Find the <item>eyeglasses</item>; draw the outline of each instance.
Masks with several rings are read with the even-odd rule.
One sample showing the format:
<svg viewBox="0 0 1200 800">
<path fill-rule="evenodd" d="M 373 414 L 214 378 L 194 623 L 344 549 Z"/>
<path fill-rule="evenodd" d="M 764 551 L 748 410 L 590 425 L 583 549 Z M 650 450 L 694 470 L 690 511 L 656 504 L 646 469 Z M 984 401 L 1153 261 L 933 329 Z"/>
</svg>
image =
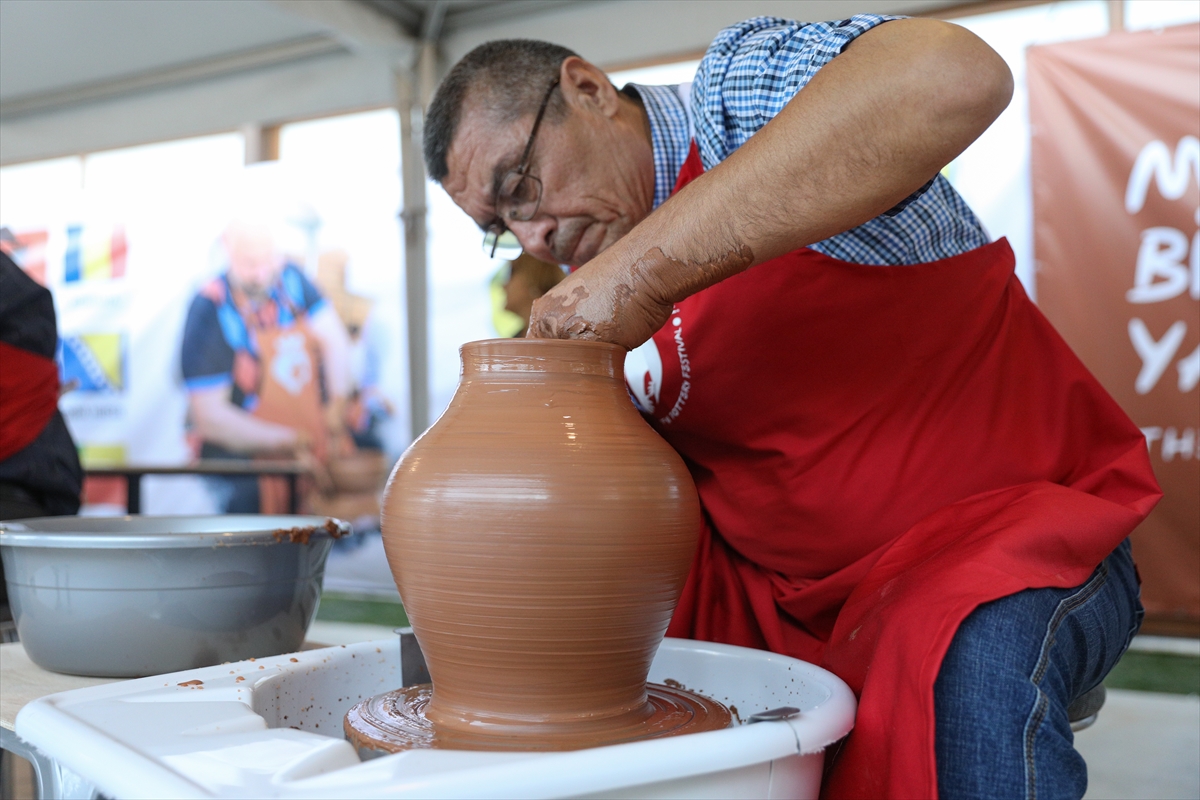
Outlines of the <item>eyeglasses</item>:
<svg viewBox="0 0 1200 800">
<path fill-rule="evenodd" d="M 494 200 L 497 218 L 487 226 L 483 242 L 483 249 L 492 258 L 498 256 L 511 260 L 521 255 L 523 248 L 517 237 L 507 226 L 506 221 L 528 221 L 536 215 L 542 194 L 541 180 L 527 172 L 535 140 L 551 96 L 560 81 L 556 78 L 548 88 L 535 118 L 531 133 L 519 164 L 516 168 L 505 173 L 498 187 Z"/>
</svg>

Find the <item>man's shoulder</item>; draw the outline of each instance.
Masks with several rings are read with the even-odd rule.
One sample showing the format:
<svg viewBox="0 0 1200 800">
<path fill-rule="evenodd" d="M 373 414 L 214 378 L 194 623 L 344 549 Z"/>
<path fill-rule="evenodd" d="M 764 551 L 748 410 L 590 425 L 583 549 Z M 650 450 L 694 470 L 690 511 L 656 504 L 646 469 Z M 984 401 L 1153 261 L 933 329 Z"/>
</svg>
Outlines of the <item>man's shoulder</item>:
<svg viewBox="0 0 1200 800">
<path fill-rule="evenodd" d="M 220 310 L 227 302 L 227 289 L 220 278 L 216 278 L 201 286 L 193 297 L 189 306 L 185 326 L 185 338 L 211 327 L 219 327 L 219 320 Z"/>
<path fill-rule="evenodd" d="M 57 338 L 53 298 L 49 290 L 34 280 L 17 265 L 6 253 L 0 252 L 0 341 L 51 358 L 55 349 Z"/>
<path fill-rule="evenodd" d="M 214 306 L 218 306 L 226 302 L 228 298 L 228 292 L 225 280 L 219 276 L 211 279 L 200 287 L 193 301 L 193 307 L 197 302 L 210 304 Z"/>
<path fill-rule="evenodd" d="M 748 68 L 761 74 L 790 65 L 798 66 L 806 62 L 826 63 L 859 35 L 882 23 L 900 17 L 859 13 L 843 20 L 808 22 L 770 16 L 753 17 L 722 29 L 709 45 L 699 67 L 695 90 L 719 90 L 731 68 Z"/>
<path fill-rule="evenodd" d="M 691 110 L 702 161 L 706 169 L 714 166 L 739 147 L 768 122 L 830 61 L 859 36 L 875 27 L 896 17 L 877 15 L 856 15 L 843 20 L 827 22 L 805 22 L 765 16 L 752 18 L 723 29 L 712 42 L 698 68 L 691 94 Z"/>
<path fill-rule="evenodd" d="M 768 38 L 781 32 L 800 27 L 808 24 L 784 18 L 769 16 L 757 16 L 726 27 L 716 35 L 706 51 L 705 58 L 727 55 L 745 46 L 748 40 L 759 38 Z"/>
<path fill-rule="evenodd" d="M 289 261 L 284 266 L 278 280 L 279 286 L 287 300 L 297 311 L 315 312 L 322 304 L 324 299 L 320 290 L 307 276 L 300 267 Z"/>
</svg>

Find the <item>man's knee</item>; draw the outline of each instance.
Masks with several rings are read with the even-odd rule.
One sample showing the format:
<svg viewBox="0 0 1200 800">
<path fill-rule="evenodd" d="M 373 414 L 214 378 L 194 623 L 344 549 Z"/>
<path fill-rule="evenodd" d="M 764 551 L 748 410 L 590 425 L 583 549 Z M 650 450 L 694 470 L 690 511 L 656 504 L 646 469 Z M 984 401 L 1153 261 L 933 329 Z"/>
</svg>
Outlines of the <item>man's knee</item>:
<svg viewBox="0 0 1200 800">
<path fill-rule="evenodd" d="M 1063 728 L 1066 698 L 1060 673 L 1040 667 L 1047 645 L 1048 619 L 1060 602 L 1052 590 L 1027 590 L 979 607 L 961 624 L 942 663 L 935 685 L 935 743 L 940 795 L 945 798 L 970 797 L 1021 797 L 1029 793 L 1030 781 L 1059 780 L 1059 775 L 1037 775 L 1038 755 L 1054 751 L 1054 760 L 1063 764 L 1068 781 L 1077 782 L 1079 766 L 1071 763 L 1070 727 Z"/>
<path fill-rule="evenodd" d="M 962 622 L 946 654 L 935 683 L 935 736 L 940 792 L 943 797 L 1006 797 L 1036 794 L 1078 797 L 1086 786 L 1086 768 L 1073 746 L 1067 708 L 1076 697 L 1097 684 L 1116 662 L 1140 620 L 1136 577 L 1126 544 L 1122 545 L 1080 586 L 1069 589 L 1030 589 L 980 606 Z"/>
</svg>

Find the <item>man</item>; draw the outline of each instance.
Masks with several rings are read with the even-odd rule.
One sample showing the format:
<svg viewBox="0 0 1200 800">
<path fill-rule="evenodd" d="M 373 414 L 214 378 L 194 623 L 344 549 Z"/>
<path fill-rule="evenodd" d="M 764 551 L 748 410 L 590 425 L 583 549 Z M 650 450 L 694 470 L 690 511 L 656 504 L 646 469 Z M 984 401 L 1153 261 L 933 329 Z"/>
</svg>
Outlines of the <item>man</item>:
<svg viewBox="0 0 1200 800">
<path fill-rule="evenodd" d="M 226 272 L 203 287 L 191 304 L 183 337 L 182 364 L 193 431 L 202 439 L 201 458 L 247 458 L 253 455 L 293 456 L 324 461 L 331 450 L 346 447 L 343 411 L 349 387 L 349 337 L 335 311 L 297 267 L 287 262 L 276 245 L 278 235 L 269 219 L 237 219 L 228 226 L 220 239 L 229 266 Z M 261 508 L 259 481 L 253 477 L 213 479 L 222 512 L 258 513 Z"/>
<path fill-rule="evenodd" d="M 1140 433 L 1091 377 L 1022 292 L 1006 242 L 990 243 L 973 214 L 938 172 L 990 124 L 1010 100 L 1012 78 L 1000 58 L 967 30 L 932 20 L 857 16 L 843 22 L 808 24 L 758 17 L 720 32 L 690 87 L 611 87 L 603 72 L 564 48 L 537 42 L 492 42 L 465 56 L 440 85 L 426 120 L 425 154 L 430 173 L 493 240 L 513 234 L 531 255 L 580 267 L 534 305 L 529 335 L 606 340 L 633 349 L 625 376 L 645 415 L 690 464 L 706 515 L 700 545 L 669 634 L 765 648 L 824 664 L 845 679 L 861 698 L 856 726 L 826 775 L 830 796 L 963 797 L 1082 796 L 1087 772 L 1073 746 L 1066 708 L 1110 670 L 1141 621 L 1137 585 L 1126 537 L 1159 498 Z"/>
<path fill-rule="evenodd" d="M 33 280 L 11 259 L 6 248 L 0 251 L 0 520 L 77 514 L 80 504 L 83 476 L 75 445 L 58 408 L 59 373 L 55 358 L 58 339 L 55 308 L 50 291 Z M 0 641 L 8 641 L 14 635 L 3 570 L 0 563 Z"/>
<path fill-rule="evenodd" d="M 523 337 L 526 333 L 533 303 L 565 278 L 564 271 L 559 265 L 542 261 L 523 253 L 500 269 L 492 281 L 493 323 L 499 335 L 506 337 Z"/>
</svg>

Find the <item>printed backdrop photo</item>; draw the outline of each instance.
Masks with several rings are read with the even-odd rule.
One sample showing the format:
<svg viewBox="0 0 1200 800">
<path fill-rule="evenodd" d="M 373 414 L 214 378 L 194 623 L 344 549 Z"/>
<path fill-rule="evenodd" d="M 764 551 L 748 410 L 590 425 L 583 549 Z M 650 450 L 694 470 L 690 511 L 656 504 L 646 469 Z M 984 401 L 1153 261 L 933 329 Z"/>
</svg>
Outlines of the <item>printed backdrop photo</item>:
<svg viewBox="0 0 1200 800">
<path fill-rule="evenodd" d="M 194 297 L 228 268 L 219 241 L 233 209 L 263 197 L 286 207 L 291 231 L 282 246 L 288 259 L 339 316 L 351 337 L 351 371 L 362 402 L 352 407 L 359 417 L 375 411 L 374 443 L 393 459 L 407 444 L 407 387 L 398 225 L 399 181 L 395 170 L 347 168 L 343 163 L 320 169 L 277 163 L 243 167 L 240 149 L 218 147 L 218 142 L 192 144 L 224 167 L 202 174 L 176 175 L 177 192 L 155 182 L 152 153 L 143 157 L 152 167 L 114 176 L 115 185 L 52 191 L 45 204 L 6 202 L 0 222 L 6 230 L 5 247 L 28 273 L 53 291 L 59 326 L 58 359 L 63 392 L 60 406 L 86 467 L 188 464 L 199 454 L 189 421 L 188 394 L 182 371 L 185 320 Z M 194 476 L 149 476 L 143 480 L 143 513 L 211 513 L 221 509 L 211 482 Z M 120 478 L 89 480 L 85 500 L 89 513 L 123 513 L 125 494 Z"/>
</svg>

